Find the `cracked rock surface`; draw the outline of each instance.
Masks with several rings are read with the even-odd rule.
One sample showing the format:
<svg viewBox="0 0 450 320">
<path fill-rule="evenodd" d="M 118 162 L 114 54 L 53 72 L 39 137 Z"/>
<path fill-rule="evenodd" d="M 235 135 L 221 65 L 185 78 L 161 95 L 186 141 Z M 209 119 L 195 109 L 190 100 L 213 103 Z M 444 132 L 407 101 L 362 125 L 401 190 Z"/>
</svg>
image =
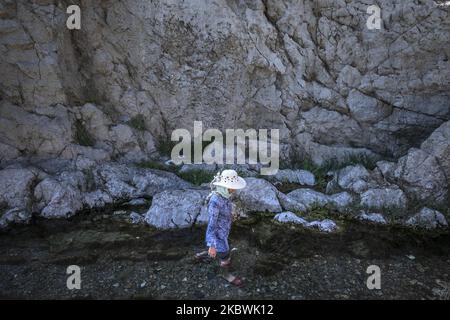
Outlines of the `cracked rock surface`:
<svg viewBox="0 0 450 320">
<path fill-rule="evenodd" d="M 333 206 L 343 212 L 354 204 L 381 212 L 388 207 L 405 209 L 415 201 L 432 209 L 448 206 L 450 160 L 450 47 L 445 45 L 450 37 L 450 7 L 436 1 L 378 0 L 383 15 L 382 30 L 367 30 L 367 5 L 364 1 L 290 0 L 227 1 L 223 0 L 150 2 L 137 0 L 81 2 L 82 30 L 70 31 L 66 27 L 68 1 L 49 1 L 3 0 L 0 4 L 0 207 L 0 227 L 29 222 L 32 217 L 66 218 L 84 210 L 98 209 L 135 199 L 159 199 L 163 204 L 162 191 L 169 197 L 193 186 L 170 172 L 136 167 L 132 164 L 160 157 L 174 129 L 185 128 L 192 131 L 194 120 L 203 121 L 203 129 L 252 128 L 280 129 L 281 160 L 310 159 L 315 166 L 362 155 L 378 160 L 374 169 L 355 164 L 335 173 L 326 190 L 316 190 L 319 180 L 309 172 L 291 166 L 283 170 L 269 182 L 256 176 L 247 179 L 249 188 L 239 194 L 239 210 L 245 214 L 255 212 L 279 213 L 284 211 L 305 212 L 314 206 Z M 188 219 L 175 210 L 170 214 L 177 225 L 184 225 L 186 220 L 205 219 L 197 211 L 201 197 L 185 195 L 180 203 L 194 208 Z M 274 185 L 286 182 L 307 186 L 284 194 Z M 168 226 L 172 220 L 158 221 L 154 224 Z M 192 168 L 186 166 L 183 173 L 188 174 Z"/>
<path fill-rule="evenodd" d="M 65 26 L 67 1 L 48 1 L 4 0 L 0 5 L 0 70 L 0 155 L 1 162 L 33 154 L 71 159 L 81 155 L 96 160 L 120 159 L 130 162 L 146 159 L 155 152 L 158 141 L 168 139 L 174 128 L 192 129 L 194 120 L 203 120 L 205 128 L 279 128 L 282 153 L 287 160 L 295 153 L 310 157 L 317 164 L 332 158 L 344 158 L 350 154 L 364 154 L 399 158 L 425 140 L 430 133 L 449 119 L 450 65 L 450 47 L 444 45 L 450 37 L 450 7 L 431 1 L 378 0 L 383 15 L 382 30 L 367 30 L 367 4 L 363 1 L 268 1 L 177 1 L 151 2 L 134 0 L 81 3 L 82 25 L 80 30 L 70 31 Z M 444 137 L 436 135 L 437 142 Z"/>
</svg>

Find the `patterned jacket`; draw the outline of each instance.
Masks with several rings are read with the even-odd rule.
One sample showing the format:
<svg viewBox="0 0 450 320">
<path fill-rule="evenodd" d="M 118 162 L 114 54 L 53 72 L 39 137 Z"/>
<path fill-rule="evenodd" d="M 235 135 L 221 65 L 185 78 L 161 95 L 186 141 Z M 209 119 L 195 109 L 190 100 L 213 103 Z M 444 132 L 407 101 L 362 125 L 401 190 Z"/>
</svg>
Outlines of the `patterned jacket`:
<svg viewBox="0 0 450 320">
<path fill-rule="evenodd" d="M 232 204 L 230 200 L 225 198 L 218 194 L 213 194 L 209 200 L 208 209 L 208 225 L 206 233 L 206 243 L 208 247 L 215 247 L 218 252 L 225 252 L 229 252 L 228 237 L 231 227 L 232 219 Z"/>
</svg>

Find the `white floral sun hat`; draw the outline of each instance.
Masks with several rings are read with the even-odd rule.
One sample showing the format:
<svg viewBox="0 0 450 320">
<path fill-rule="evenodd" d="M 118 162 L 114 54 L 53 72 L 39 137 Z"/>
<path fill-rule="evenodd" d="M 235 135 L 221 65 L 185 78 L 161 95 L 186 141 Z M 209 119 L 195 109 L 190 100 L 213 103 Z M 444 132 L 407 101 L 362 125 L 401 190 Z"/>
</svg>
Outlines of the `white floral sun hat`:
<svg viewBox="0 0 450 320">
<path fill-rule="evenodd" d="M 230 189 L 234 189 L 236 190 L 245 188 L 246 184 L 246 182 L 243 178 L 238 176 L 237 172 L 234 170 L 224 170 L 221 174 L 215 177 L 215 181 L 211 184 L 218 186 L 221 186 Z"/>
</svg>

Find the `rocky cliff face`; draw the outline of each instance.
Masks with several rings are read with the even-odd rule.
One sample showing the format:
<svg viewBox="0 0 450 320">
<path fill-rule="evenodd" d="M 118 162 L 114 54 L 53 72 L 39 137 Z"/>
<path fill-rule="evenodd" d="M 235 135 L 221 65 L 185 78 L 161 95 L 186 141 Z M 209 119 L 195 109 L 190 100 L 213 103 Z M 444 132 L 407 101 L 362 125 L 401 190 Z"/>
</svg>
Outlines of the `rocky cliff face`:
<svg viewBox="0 0 450 320">
<path fill-rule="evenodd" d="M 449 119 L 450 102 L 450 7 L 441 1 L 377 0 L 382 16 L 382 30 L 368 30 L 366 22 L 368 18 L 366 1 L 321 0 L 245 1 L 222 0 L 168 1 L 115 1 L 1 0 L 0 5 L 0 96 L 0 161 L 33 156 L 73 159 L 80 155 L 96 160 L 115 160 L 136 161 L 147 158 L 156 151 L 159 142 L 169 139 L 174 128 L 192 129 L 194 120 L 202 120 L 206 128 L 280 128 L 284 159 L 296 155 L 311 157 L 316 164 L 333 157 L 341 158 L 354 152 L 400 158 L 410 147 L 418 147 L 436 128 Z M 81 7 L 81 30 L 68 30 L 66 8 L 74 2 Z"/>
<path fill-rule="evenodd" d="M 28 223 L 34 215 L 48 218 L 69 217 L 83 210 L 101 209 L 109 205 L 155 197 L 145 220 L 159 226 L 181 226 L 206 222 L 202 202 L 207 190 L 199 191 L 172 173 L 127 165 L 156 157 L 168 150 L 172 130 L 179 128 L 193 129 L 193 121 L 203 121 L 203 128 L 280 129 L 281 160 L 311 159 L 317 166 L 331 159 L 343 160 L 355 154 L 384 159 L 371 169 L 358 165 L 331 172 L 326 190 L 299 189 L 285 194 L 273 186 L 288 182 L 310 187 L 315 185 L 315 175 L 305 171 L 284 170 L 267 181 L 250 177 L 251 190 L 241 194 L 239 208 L 244 214 L 263 211 L 278 213 L 283 210 L 304 213 L 319 205 L 332 207 L 343 214 L 358 207 L 368 211 L 357 216 L 369 221 L 387 221 L 433 228 L 448 225 L 443 214 L 433 209 L 448 210 L 450 171 L 450 5 L 445 1 L 373 0 L 381 8 L 382 30 L 369 30 L 366 25 L 369 16 L 366 1 L 323 0 L 241 1 L 234 0 L 152 1 L 124 0 L 120 1 L 0 0 L 0 229 L 15 223 Z M 75 3 L 81 7 L 81 30 L 70 30 L 66 27 L 67 7 Z M 304 224 L 285 211 L 278 219 Z M 400 221 L 393 216 L 391 208 L 402 211 Z M 249 176 L 257 176 L 256 172 L 248 170 Z M 173 209 L 167 217 L 167 206 Z"/>
</svg>

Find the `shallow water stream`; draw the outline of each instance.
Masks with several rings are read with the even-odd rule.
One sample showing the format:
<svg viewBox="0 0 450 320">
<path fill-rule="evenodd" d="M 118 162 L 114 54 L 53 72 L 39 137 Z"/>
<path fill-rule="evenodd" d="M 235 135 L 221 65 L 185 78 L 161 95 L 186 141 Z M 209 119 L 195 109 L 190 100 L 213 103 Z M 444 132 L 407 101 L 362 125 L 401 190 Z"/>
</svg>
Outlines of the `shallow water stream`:
<svg viewBox="0 0 450 320">
<path fill-rule="evenodd" d="M 333 234 L 322 234 L 311 230 L 275 223 L 269 218 L 260 217 L 240 221 L 233 226 L 230 242 L 236 249 L 233 253 L 233 271 L 245 279 L 246 287 L 239 289 L 231 286 L 217 275 L 217 263 L 198 263 L 193 260 L 193 254 L 203 249 L 204 227 L 172 231 L 155 230 L 144 225 L 132 225 L 119 216 L 98 213 L 79 215 L 69 220 L 48 221 L 39 220 L 30 226 L 19 227 L 0 235 L 0 298 L 36 298 L 75 299 L 95 298 L 174 299 L 225 299 L 229 298 L 272 299 L 423 299 L 449 299 L 450 271 L 450 233 L 426 234 L 408 232 L 402 229 L 381 227 L 353 222 L 342 223 L 340 232 Z M 81 266 L 81 290 L 68 290 L 66 284 L 67 277 L 66 270 L 69 265 Z M 366 269 L 371 265 L 378 265 L 381 270 L 381 290 L 369 290 L 366 285 L 367 277 Z"/>
</svg>

